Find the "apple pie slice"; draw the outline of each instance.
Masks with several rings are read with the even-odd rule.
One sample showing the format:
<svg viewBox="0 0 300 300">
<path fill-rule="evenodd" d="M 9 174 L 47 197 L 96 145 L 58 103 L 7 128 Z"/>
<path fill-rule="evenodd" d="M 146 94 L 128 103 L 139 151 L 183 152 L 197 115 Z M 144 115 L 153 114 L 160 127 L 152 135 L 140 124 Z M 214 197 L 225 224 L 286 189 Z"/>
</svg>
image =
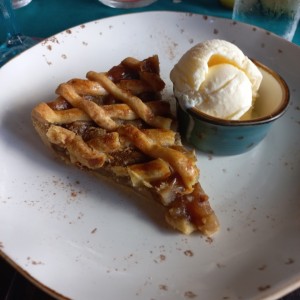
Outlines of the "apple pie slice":
<svg viewBox="0 0 300 300">
<path fill-rule="evenodd" d="M 219 226 L 217 218 L 209 203 L 208 199 L 199 182 L 199 170 L 196 165 L 196 158 L 194 152 L 183 147 L 178 133 L 172 129 L 175 124 L 171 111 L 169 102 L 161 100 L 161 92 L 166 85 L 160 77 L 158 56 L 154 55 L 142 61 L 129 57 L 123 60 L 120 64 L 113 67 L 106 73 L 88 72 L 85 79 L 73 79 L 65 83 L 60 84 L 56 90 L 57 98 L 51 102 L 38 104 L 32 111 L 32 117 L 33 125 L 45 144 L 54 151 L 56 155 L 66 162 L 111 178 L 116 182 L 132 187 L 142 193 L 146 192 L 166 207 L 166 222 L 186 235 L 196 230 L 205 235 L 210 235 L 217 231 Z"/>
</svg>

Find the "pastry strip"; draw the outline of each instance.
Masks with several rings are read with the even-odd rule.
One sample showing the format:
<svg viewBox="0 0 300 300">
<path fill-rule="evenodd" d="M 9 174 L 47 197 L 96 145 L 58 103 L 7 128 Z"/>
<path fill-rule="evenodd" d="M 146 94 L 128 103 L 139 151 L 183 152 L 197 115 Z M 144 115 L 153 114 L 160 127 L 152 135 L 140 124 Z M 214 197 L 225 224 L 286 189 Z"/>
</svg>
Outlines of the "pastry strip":
<svg viewBox="0 0 300 300">
<path fill-rule="evenodd" d="M 41 120 L 44 120 L 50 123 L 63 124 L 68 124 L 77 121 L 88 121 L 92 119 L 82 110 L 78 108 L 74 108 L 59 110 L 54 110 L 46 103 L 42 102 L 36 106 L 36 108 L 34 112 L 36 116 L 35 117 Z M 134 120 L 138 118 L 137 114 L 126 104 L 114 104 L 110 105 L 103 105 L 102 108 L 109 117 L 114 119 L 129 120 Z M 147 104 L 150 108 L 156 112 L 162 113 L 167 111 L 167 104 L 163 101 L 148 102 Z"/>
<path fill-rule="evenodd" d="M 106 158 L 106 154 L 98 151 L 92 148 L 85 143 L 80 136 L 71 131 L 56 125 L 51 125 L 46 134 L 48 138 L 51 143 L 59 146 L 67 150 L 70 156 L 71 163 L 79 163 L 84 166 L 93 169 L 101 168 L 105 162 Z"/>
<path fill-rule="evenodd" d="M 91 120 L 89 116 L 83 111 L 77 108 L 73 108 L 64 110 L 52 110 L 49 106 L 48 104 L 42 102 L 42 103 L 38 104 L 33 112 L 36 118 L 40 120 L 47 121 L 48 123 L 63 124 L 68 124 L 77 121 L 87 121 Z"/>
<path fill-rule="evenodd" d="M 76 78 L 68 81 L 68 84 L 71 84 L 76 92 L 77 94 L 82 95 L 99 96 L 103 96 L 108 94 L 106 90 L 97 82 L 84 79 L 80 79 Z"/>
<path fill-rule="evenodd" d="M 103 73 L 98 73 L 91 71 L 87 73 L 87 77 L 91 80 L 97 81 L 111 94 L 116 98 L 122 101 L 131 107 L 134 112 L 143 120 L 150 125 L 157 128 L 164 128 L 168 129 L 171 127 L 172 119 L 159 116 L 155 116 L 150 108 L 139 98 L 121 89 L 116 85 Z"/>
<path fill-rule="evenodd" d="M 78 95 L 74 89 L 71 84 L 67 84 L 63 83 L 57 88 L 56 93 L 64 97 L 67 101 L 71 103 L 71 105 L 80 109 L 87 113 L 93 121 L 101 127 L 110 130 L 115 130 L 118 126 L 115 121 L 111 119 L 102 107 L 91 101 L 85 99 Z"/>
<path fill-rule="evenodd" d="M 194 184 L 198 181 L 198 177 L 199 173 L 194 161 L 194 160 L 188 158 L 187 156 L 180 152 L 171 148 L 161 146 L 155 143 L 137 128 L 131 125 L 125 125 L 119 128 L 119 133 L 126 136 L 134 145 L 144 153 L 149 156 L 155 158 L 160 158 L 164 160 L 169 163 L 174 170 L 180 175 L 183 182 L 186 188 L 185 193 L 190 193 L 193 189 Z"/>
</svg>

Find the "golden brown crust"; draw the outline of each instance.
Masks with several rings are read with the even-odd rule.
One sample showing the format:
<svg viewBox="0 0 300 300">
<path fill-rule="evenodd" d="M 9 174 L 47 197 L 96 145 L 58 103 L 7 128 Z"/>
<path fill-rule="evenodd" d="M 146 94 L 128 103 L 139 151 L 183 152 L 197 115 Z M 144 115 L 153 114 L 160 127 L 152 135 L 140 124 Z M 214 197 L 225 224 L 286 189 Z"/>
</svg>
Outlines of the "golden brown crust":
<svg viewBox="0 0 300 300">
<path fill-rule="evenodd" d="M 194 184 L 198 181 L 198 177 L 199 173 L 197 168 L 195 164 L 195 159 L 192 159 L 181 152 L 174 149 L 162 146 L 156 143 L 139 129 L 132 125 L 126 125 L 119 128 L 119 132 L 135 145 L 139 150 L 140 150 L 147 155 L 154 158 L 160 158 L 169 163 L 172 168 L 180 175 L 186 189 L 185 189 L 184 193 L 189 193 L 193 191 Z"/>
<path fill-rule="evenodd" d="M 73 123 L 71 122 L 80 121 L 87 121 L 91 120 L 89 116 L 82 110 L 76 108 L 72 108 L 67 110 L 57 110 L 55 111 L 50 108 L 48 104 L 42 102 L 36 106 L 32 114 L 34 118 L 41 121 L 45 121 L 49 123 L 64 124 Z"/>
<path fill-rule="evenodd" d="M 32 121 L 36 130 L 45 144 L 50 148 L 64 161 L 112 178 L 118 182 L 149 192 L 167 208 L 166 219 L 170 225 L 186 234 L 198 230 L 207 236 L 218 230 L 218 221 L 199 182 L 199 170 L 196 165 L 196 158 L 193 151 L 189 151 L 182 146 L 178 133 L 170 129 L 172 122 L 169 103 L 160 100 L 159 93 L 165 86 L 159 75 L 158 57 L 154 56 L 143 61 L 132 58 L 127 58 L 119 65 L 114 67 L 106 73 L 88 72 L 87 79 L 73 79 L 65 83 L 60 84 L 56 91 L 58 96 L 54 101 L 47 103 L 40 103 L 32 110 Z"/>
<path fill-rule="evenodd" d="M 72 106 L 81 110 L 84 112 L 100 127 L 110 130 L 115 130 L 118 126 L 114 120 L 107 114 L 103 108 L 96 103 L 85 99 L 78 94 L 77 93 L 75 88 L 69 83 L 63 83 L 57 88 L 56 93 L 65 98 Z"/>
<path fill-rule="evenodd" d="M 55 125 L 51 125 L 47 131 L 46 135 L 50 143 L 58 146 L 63 148 L 67 150 L 71 163 L 77 164 L 78 163 L 90 169 L 96 169 L 101 168 L 104 164 L 107 157 L 105 153 L 101 152 L 85 143 L 80 136 L 71 131 Z"/>
<path fill-rule="evenodd" d="M 99 83 L 111 94 L 116 98 L 122 101 L 128 105 L 140 118 L 148 124 L 154 126 L 152 127 L 170 129 L 172 121 L 171 119 L 155 115 L 151 109 L 138 97 L 122 89 L 116 85 L 103 73 L 98 73 L 91 71 L 87 73 L 87 77 L 91 80 L 97 81 Z"/>
</svg>

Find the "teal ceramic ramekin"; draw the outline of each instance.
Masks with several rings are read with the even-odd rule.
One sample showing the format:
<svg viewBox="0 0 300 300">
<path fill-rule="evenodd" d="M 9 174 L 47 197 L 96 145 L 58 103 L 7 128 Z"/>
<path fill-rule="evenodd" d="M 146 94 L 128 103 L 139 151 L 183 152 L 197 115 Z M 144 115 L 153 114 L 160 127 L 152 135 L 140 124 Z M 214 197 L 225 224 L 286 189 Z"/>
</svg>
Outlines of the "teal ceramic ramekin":
<svg viewBox="0 0 300 300">
<path fill-rule="evenodd" d="M 185 108 L 180 105 L 180 101 L 177 101 L 177 115 L 180 133 L 183 138 L 197 149 L 204 152 L 216 155 L 234 155 L 241 154 L 253 148 L 261 142 L 267 134 L 271 126 L 278 118 L 282 116 L 288 107 L 289 99 L 289 89 L 285 81 L 274 71 L 257 61 L 254 61 L 264 76 L 258 93 L 259 95 L 255 101 L 250 117 L 250 113 L 246 114 L 241 120 L 226 120 L 213 117 L 203 113 L 196 108 Z"/>
</svg>

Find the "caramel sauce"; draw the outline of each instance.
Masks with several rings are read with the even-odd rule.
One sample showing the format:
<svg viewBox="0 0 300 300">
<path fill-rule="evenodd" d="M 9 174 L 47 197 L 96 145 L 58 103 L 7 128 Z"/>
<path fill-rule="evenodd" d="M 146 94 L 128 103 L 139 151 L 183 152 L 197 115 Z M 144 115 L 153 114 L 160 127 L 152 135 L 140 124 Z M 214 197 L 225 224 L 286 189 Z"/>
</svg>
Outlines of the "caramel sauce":
<svg viewBox="0 0 300 300">
<path fill-rule="evenodd" d="M 124 80 L 138 79 L 139 77 L 138 73 L 133 71 L 134 70 L 130 69 L 123 65 L 119 65 L 111 68 L 107 73 L 108 77 L 114 82 L 119 82 L 122 80 Z"/>
<path fill-rule="evenodd" d="M 176 199 L 171 203 L 170 207 L 175 208 L 176 213 L 179 218 L 184 218 L 190 221 L 198 227 L 202 226 L 206 216 L 209 216 L 212 212 L 211 208 L 208 201 L 208 197 L 205 193 L 201 187 L 199 183 L 194 185 L 194 190 L 192 193 L 188 194 L 177 195 Z"/>
<path fill-rule="evenodd" d="M 58 97 L 55 101 L 49 102 L 47 103 L 50 108 L 54 110 L 66 110 L 72 108 L 72 106 L 68 101 L 61 97 Z"/>
</svg>

